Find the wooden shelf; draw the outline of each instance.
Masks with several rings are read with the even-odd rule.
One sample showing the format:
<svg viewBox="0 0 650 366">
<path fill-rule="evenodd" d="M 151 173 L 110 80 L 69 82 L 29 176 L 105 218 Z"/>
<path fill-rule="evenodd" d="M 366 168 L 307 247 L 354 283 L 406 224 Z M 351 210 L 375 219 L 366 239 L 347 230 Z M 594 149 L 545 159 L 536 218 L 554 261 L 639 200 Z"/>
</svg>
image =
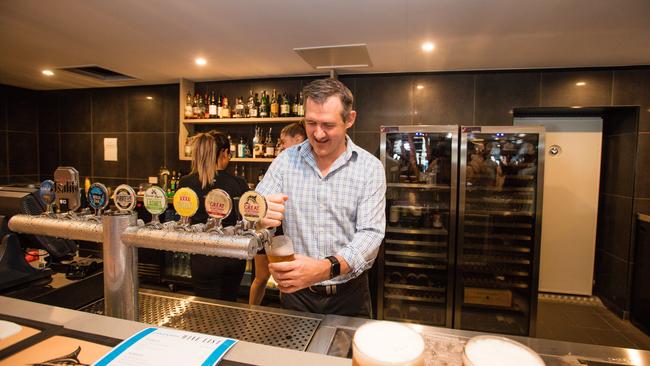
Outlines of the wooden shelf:
<svg viewBox="0 0 650 366">
<path fill-rule="evenodd" d="M 181 123 L 190 124 L 253 124 L 276 123 L 290 123 L 303 121 L 304 117 L 270 117 L 268 118 L 229 118 L 207 119 L 183 119 Z"/>
<path fill-rule="evenodd" d="M 273 158 L 232 158 L 231 157 L 230 162 L 248 162 L 269 163 L 271 162 L 275 159 Z"/>
</svg>

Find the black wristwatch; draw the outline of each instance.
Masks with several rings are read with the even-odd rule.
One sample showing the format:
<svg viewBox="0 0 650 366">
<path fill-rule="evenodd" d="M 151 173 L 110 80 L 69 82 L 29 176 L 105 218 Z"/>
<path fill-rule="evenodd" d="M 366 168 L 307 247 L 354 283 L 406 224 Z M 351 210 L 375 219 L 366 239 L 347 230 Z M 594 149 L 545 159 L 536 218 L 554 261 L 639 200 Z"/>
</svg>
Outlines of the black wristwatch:
<svg viewBox="0 0 650 366">
<path fill-rule="evenodd" d="M 336 277 L 340 275 L 340 263 L 338 259 L 334 256 L 329 256 L 325 258 L 331 262 L 330 273 L 330 279 Z"/>
</svg>

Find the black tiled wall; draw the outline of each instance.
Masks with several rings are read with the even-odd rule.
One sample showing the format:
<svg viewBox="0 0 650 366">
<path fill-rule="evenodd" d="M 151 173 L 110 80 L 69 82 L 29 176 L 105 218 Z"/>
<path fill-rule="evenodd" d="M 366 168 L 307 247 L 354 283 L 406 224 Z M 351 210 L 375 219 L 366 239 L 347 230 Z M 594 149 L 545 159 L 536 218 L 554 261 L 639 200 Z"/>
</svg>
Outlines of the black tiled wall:
<svg viewBox="0 0 650 366">
<path fill-rule="evenodd" d="M 0 184 L 15 183 L 32 183 L 37 181 L 39 176 L 38 164 L 39 160 L 39 123 L 38 119 L 39 109 L 38 93 L 30 90 L 0 85 Z"/>
<path fill-rule="evenodd" d="M 81 177 L 90 177 L 92 181 L 99 181 L 109 185 L 128 183 L 136 186 L 151 176 L 157 175 L 159 168 L 164 165 L 174 169 L 189 170 L 189 163 L 178 161 L 177 152 L 179 107 L 178 102 L 179 88 L 177 84 L 135 87 L 50 91 L 40 93 L 39 102 L 41 112 L 38 119 L 40 130 L 40 174 L 42 179 L 50 178 L 58 165 L 71 165 L 79 170 Z M 118 138 L 118 161 L 104 161 L 104 138 Z"/>
</svg>

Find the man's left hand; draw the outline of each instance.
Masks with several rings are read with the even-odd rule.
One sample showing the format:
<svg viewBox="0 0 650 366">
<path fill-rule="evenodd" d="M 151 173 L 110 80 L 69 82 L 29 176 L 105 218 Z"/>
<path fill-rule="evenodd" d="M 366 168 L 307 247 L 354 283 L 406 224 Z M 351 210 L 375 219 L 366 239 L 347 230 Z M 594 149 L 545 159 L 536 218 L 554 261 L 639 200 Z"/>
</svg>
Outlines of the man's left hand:
<svg viewBox="0 0 650 366">
<path fill-rule="evenodd" d="M 295 261 L 273 263 L 269 264 L 269 268 L 270 272 L 277 283 L 280 291 L 286 293 L 292 293 L 315 284 L 329 279 L 329 275 L 331 263 L 325 259 L 320 260 L 299 254 L 295 254 Z"/>
</svg>

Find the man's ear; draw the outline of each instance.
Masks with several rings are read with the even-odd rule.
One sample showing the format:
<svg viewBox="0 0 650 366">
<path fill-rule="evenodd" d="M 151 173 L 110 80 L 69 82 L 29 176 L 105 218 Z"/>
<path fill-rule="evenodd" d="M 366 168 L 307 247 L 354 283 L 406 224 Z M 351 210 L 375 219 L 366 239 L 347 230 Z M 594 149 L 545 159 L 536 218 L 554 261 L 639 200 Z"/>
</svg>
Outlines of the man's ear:
<svg viewBox="0 0 650 366">
<path fill-rule="evenodd" d="M 353 110 L 348 114 L 348 119 L 346 122 L 346 129 L 347 129 L 351 128 L 354 124 L 356 119 L 356 112 L 357 111 Z"/>
</svg>

